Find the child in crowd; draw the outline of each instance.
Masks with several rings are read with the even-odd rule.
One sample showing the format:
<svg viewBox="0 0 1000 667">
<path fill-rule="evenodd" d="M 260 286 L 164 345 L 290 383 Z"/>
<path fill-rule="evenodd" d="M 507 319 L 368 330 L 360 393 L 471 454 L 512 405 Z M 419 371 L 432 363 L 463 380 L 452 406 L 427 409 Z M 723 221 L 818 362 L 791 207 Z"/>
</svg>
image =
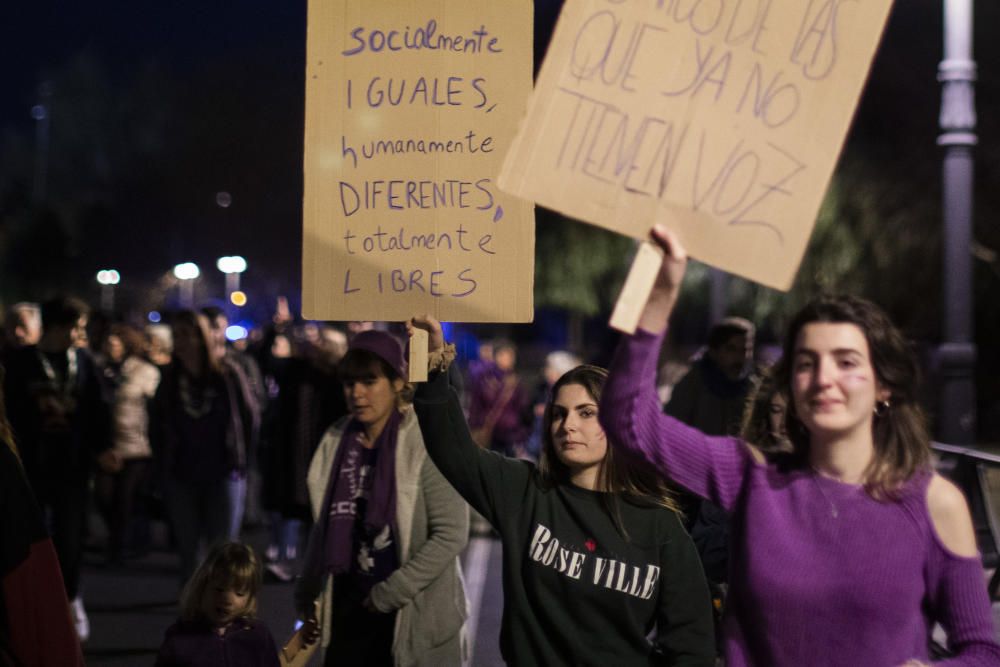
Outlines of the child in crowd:
<svg viewBox="0 0 1000 667">
<path fill-rule="evenodd" d="M 180 619 L 167 630 L 156 663 L 157 667 L 177 666 L 212 667 L 219 665 L 239 665 L 243 667 L 278 667 L 278 648 L 266 626 L 256 620 L 257 597 L 261 583 L 261 568 L 258 558 L 251 547 L 238 543 L 228 542 L 215 546 L 187 584 L 182 594 Z"/>
</svg>

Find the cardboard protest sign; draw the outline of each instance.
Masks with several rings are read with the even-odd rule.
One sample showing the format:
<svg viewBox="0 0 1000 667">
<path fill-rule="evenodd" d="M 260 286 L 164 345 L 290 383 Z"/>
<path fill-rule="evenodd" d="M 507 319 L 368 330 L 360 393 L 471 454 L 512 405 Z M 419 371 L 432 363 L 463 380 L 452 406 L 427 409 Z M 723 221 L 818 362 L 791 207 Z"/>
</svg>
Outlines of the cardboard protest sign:
<svg viewBox="0 0 1000 667">
<path fill-rule="evenodd" d="M 530 0 L 440 0 L 432 3 L 409 0 L 309 0 L 307 41 L 303 248 L 303 312 L 308 318 L 334 320 L 401 320 L 424 311 L 444 321 L 529 321 L 533 318 L 534 204 L 499 191 L 494 180 L 514 136 L 532 86 L 532 5 Z"/>
<path fill-rule="evenodd" d="M 778 289 L 788 289 L 793 281 L 891 5 L 891 0 L 566 0 L 524 123 L 499 177 L 500 188 L 579 219 L 638 238 L 644 238 L 657 220 L 675 229 L 693 257 Z"/>
</svg>

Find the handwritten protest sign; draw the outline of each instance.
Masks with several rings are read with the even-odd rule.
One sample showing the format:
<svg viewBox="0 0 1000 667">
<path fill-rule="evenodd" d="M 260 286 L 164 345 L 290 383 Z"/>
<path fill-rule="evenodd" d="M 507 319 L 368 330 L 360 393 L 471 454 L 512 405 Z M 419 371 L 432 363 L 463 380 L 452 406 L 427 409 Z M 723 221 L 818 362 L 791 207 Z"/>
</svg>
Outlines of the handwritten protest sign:
<svg viewBox="0 0 1000 667">
<path fill-rule="evenodd" d="M 532 86 L 532 6 L 530 0 L 440 0 L 432 3 L 409 0 L 310 0 L 307 41 L 304 191 L 303 312 L 308 318 L 336 320 L 401 320 L 421 311 L 454 321 L 529 321 L 533 318 L 534 221 L 533 204 L 499 191 L 494 180 L 514 136 Z"/>
<path fill-rule="evenodd" d="M 638 238 L 644 237 L 655 220 L 674 228 L 693 257 L 770 286 L 787 290 L 793 281 L 891 5 L 889 0 L 566 0 L 525 120 L 499 176 L 500 188 L 582 220 Z"/>
</svg>

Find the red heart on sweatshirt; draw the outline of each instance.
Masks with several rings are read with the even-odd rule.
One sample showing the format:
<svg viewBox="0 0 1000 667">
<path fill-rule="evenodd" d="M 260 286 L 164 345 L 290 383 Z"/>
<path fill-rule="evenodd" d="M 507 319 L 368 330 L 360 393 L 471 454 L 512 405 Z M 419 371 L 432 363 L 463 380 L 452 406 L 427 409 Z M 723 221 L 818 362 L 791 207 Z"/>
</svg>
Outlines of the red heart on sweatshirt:
<svg viewBox="0 0 1000 667">
<path fill-rule="evenodd" d="M 596 548 L 597 544 L 596 543 L 593 539 L 587 539 L 585 542 L 585 546 L 590 552 L 594 552 Z"/>
</svg>

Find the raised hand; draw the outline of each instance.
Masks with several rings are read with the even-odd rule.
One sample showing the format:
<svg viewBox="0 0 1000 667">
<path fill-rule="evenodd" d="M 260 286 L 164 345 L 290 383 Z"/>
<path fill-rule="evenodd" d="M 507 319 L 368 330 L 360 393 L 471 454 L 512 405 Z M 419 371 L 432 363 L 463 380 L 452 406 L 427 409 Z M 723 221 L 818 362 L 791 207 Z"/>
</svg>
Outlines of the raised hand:
<svg viewBox="0 0 1000 667">
<path fill-rule="evenodd" d="M 417 328 L 422 329 L 428 332 L 428 353 L 432 353 L 444 347 L 445 344 L 443 332 L 440 322 L 428 314 L 416 315 L 406 322 L 408 335 L 412 335 L 412 329 Z"/>
<path fill-rule="evenodd" d="M 639 327 L 654 334 L 664 330 L 680 290 L 687 264 L 687 254 L 676 234 L 662 225 L 656 224 L 651 231 L 651 239 L 664 253 L 663 262 L 652 291 L 639 321 Z"/>
<path fill-rule="evenodd" d="M 664 258 L 660 273 L 654 286 L 654 290 L 660 289 L 664 290 L 679 291 L 685 274 L 688 257 L 686 251 L 675 233 L 662 225 L 658 224 L 651 229 L 651 239 L 664 251 Z"/>
</svg>

